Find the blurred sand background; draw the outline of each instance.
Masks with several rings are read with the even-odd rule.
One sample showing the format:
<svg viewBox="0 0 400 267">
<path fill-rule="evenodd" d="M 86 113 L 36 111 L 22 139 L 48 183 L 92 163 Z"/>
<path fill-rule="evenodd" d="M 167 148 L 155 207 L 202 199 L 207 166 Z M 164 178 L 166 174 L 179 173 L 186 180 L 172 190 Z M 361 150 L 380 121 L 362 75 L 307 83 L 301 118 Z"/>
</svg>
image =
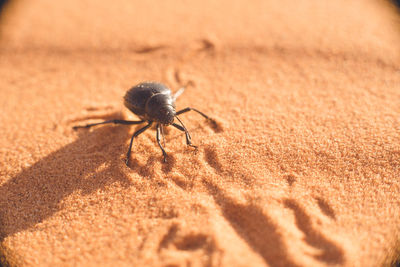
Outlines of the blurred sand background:
<svg viewBox="0 0 400 267">
<path fill-rule="evenodd" d="M 348 266 L 380 266 L 389 263 L 399 255 L 400 209 L 400 15 L 389 2 L 367 0 L 307 1 L 225 0 L 185 1 L 79 0 L 63 1 L 41 0 L 13 0 L 6 5 L 0 20 L 0 253 L 3 262 L 15 266 Z M 166 135 L 168 163 L 164 164 L 152 129 L 134 141 L 130 167 L 125 166 L 124 160 L 131 135 L 138 127 L 108 125 L 87 130 L 73 131 L 71 126 L 113 118 L 137 119 L 123 106 L 122 96 L 132 86 L 147 79 L 165 83 L 174 91 L 187 82 L 193 83 L 177 101 L 177 108 L 195 107 L 216 119 L 220 127 L 214 130 L 200 115 L 189 113 L 181 116 L 199 148 L 197 152 L 185 145 L 184 135 L 171 127 Z"/>
</svg>

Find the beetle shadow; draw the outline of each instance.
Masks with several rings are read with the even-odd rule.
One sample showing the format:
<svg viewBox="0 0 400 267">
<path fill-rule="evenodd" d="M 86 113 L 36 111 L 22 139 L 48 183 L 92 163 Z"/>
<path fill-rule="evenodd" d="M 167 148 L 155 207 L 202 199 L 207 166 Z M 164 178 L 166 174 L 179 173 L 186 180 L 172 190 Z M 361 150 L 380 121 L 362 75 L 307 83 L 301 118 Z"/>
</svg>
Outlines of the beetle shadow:
<svg viewBox="0 0 400 267">
<path fill-rule="evenodd" d="M 101 190 L 114 183 L 118 183 L 124 187 L 129 187 L 133 183 L 123 171 L 125 164 L 121 151 L 112 147 L 126 147 L 126 142 L 130 136 L 129 132 L 131 127 L 110 125 L 94 128 L 90 131 L 86 130 L 79 130 L 77 140 L 50 154 L 0 185 L 0 242 L 7 237 L 19 232 L 29 229 L 49 218 L 62 209 L 62 201 L 71 194 L 78 190 L 83 194 L 89 194 L 97 190 Z"/>
</svg>

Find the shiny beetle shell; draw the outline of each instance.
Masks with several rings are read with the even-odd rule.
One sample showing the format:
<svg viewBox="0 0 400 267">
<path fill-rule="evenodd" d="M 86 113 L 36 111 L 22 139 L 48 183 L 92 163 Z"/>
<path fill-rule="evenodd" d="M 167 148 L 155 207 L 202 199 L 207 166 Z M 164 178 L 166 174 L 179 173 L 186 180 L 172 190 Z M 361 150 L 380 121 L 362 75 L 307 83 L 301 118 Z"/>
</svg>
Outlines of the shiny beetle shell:
<svg viewBox="0 0 400 267">
<path fill-rule="evenodd" d="M 143 82 L 133 87 L 127 91 L 124 97 L 124 105 L 131 111 L 142 119 L 149 120 L 154 120 L 154 118 L 150 118 L 148 113 L 146 109 L 146 105 L 153 96 L 157 94 L 162 94 L 164 99 L 167 103 L 165 104 L 171 105 L 175 109 L 175 102 L 172 96 L 171 91 L 168 87 L 163 84 L 155 82 Z"/>
</svg>

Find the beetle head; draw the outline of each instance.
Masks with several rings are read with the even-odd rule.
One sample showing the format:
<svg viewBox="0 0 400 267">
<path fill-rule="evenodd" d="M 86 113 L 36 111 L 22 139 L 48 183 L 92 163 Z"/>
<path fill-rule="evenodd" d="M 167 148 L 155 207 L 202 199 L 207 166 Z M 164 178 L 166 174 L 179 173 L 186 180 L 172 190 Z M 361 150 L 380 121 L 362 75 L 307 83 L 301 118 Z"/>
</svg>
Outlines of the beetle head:
<svg viewBox="0 0 400 267">
<path fill-rule="evenodd" d="M 159 122 L 165 125 L 169 125 L 173 123 L 174 122 L 175 112 L 174 108 L 172 106 L 168 105 L 167 105 L 163 107 L 162 107 L 158 110 L 157 119 Z"/>
<path fill-rule="evenodd" d="M 176 116 L 175 108 L 173 102 L 169 96 L 170 95 L 160 94 L 156 94 L 150 98 L 146 104 L 146 112 L 149 118 L 150 119 L 154 121 L 160 122 L 161 124 L 168 125 L 172 124 L 174 120 L 175 114 Z"/>
</svg>

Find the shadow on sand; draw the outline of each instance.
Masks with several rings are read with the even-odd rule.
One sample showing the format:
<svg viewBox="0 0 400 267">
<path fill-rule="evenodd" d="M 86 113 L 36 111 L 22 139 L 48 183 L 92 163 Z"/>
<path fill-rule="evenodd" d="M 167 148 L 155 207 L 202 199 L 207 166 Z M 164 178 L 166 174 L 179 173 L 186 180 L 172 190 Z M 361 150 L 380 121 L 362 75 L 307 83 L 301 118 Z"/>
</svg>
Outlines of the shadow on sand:
<svg viewBox="0 0 400 267">
<path fill-rule="evenodd" d="M 69 195 L 78 190 L 83 194 L 88 194 L 116 182 L 129 187 L 132 183 L 122 170 L 126 167 L 124 161 L 125 152 L 130 135 L 130 127 L 118 127 L 111 125 L 94 128 L 92 131 L 84 130 L 78 131 L 78 139 L 73 142 L 50 154 L 4 183 L 0 187 L 0 241 L 9 236 L 24 230 L 31 228 L 62 209 L 60 202 Z"/>
</svg>

